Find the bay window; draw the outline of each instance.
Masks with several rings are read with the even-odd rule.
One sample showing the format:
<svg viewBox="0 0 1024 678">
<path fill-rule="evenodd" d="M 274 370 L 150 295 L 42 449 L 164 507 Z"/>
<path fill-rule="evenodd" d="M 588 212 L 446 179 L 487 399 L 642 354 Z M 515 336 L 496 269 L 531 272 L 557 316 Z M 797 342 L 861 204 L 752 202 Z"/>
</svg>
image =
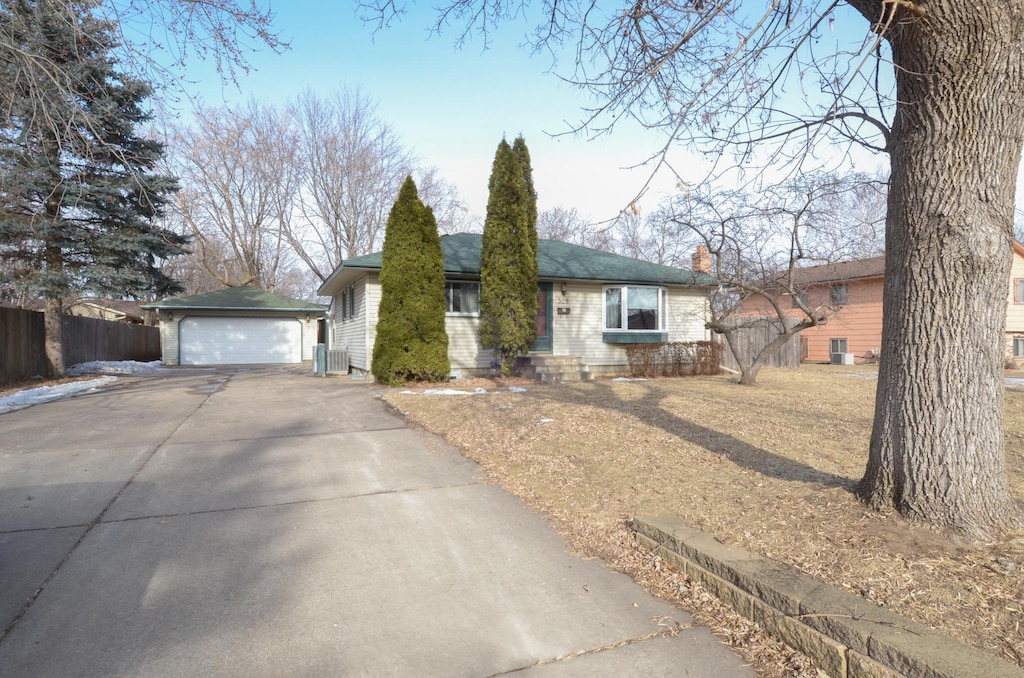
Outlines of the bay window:
<svg viewBox="0 0 1024 678">
<path fill-rule="evenodd" d="M 631 343 L 662 342 L 667 340 L 666 301 L 665 289 L 657 287 L 631 286 L 604 286 L 604 341 L 608 343 Z"/>
</svg>

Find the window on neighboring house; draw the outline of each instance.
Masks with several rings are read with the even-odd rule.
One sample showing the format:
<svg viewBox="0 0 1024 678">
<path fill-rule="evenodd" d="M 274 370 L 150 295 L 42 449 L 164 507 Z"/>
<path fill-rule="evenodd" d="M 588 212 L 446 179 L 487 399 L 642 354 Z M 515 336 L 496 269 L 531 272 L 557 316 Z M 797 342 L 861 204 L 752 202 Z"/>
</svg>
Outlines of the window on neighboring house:
<svg viewBox="0 0 1024 678">
<path fill-rule="evenodd" d="M 830 353 L 834 354 L 837 353 L 848 353 L 847 347 L 848 345 L 846 338 L 832 338 L 830 341 Z"/>
<path fill-rule="evenodd" d="M 665 329 L 665 296 L 662 288 L 652 287 L 618 286 L 605 288 L 604 329 L 609 330 L 644 331 L 657 331 Z"/>
<path fill-rule="evenodd" d="M 1014 298 L 1013 300 L 1014 304 L 1024 304 L 1024 278 L 1015 278 L 1013 281 L 1013 290 Z"/>
<path fill-rule="evenodd" d="M 845 305 L 848 300 L 847 286 L 844 284 L 830 286 L 830 305 L 835 306 Z"/>
<path fill-rule="evenodd" d="M 801 301 L 805 307 L 809 305 L 809 299 L 808 294 L 806 290 L 800 290 L 791 296 L 791 300 L 792 308 L 800 308 Z"/>
<path fill-rule="evenodd" d="M 479 315 L 480 282 L 472 281 L 445 281 L 446 310 L 448 314 L 469 315 Z"/>
<path fill-rule="evenodd" d="M 353 286 L 348 289 L 348 309 L 350 318 L 354 318 L 356 314 L 355 286 Z"/>
<path fill-rule="evenodd" d="M 348 318 L 347 301 L 348 298 L 347 291 L 344 291 L 341 296 L 341 316 L 342 322 Z"/>
<path fill-rule="evenodd" d="M 1024 357 L 1024 337 L 1013 337 L 1013 357 Z"/>
</svg>

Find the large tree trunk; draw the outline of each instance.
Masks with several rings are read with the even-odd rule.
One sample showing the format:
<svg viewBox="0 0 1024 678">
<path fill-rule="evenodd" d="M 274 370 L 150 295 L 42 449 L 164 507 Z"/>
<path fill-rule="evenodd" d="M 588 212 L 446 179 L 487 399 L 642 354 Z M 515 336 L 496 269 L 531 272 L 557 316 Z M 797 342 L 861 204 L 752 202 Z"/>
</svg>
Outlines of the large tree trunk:
<svg viewBox="0 0 1024 678">
<path fill-rule="evenodd" d="M 51 376 L 55 378 L 62 378 L 66 376 L 66 370 L 63 357 L 63 335 L 62 330 L 63 310 L 63 299 L 46 299 L 44 306 L 44 317 L 45 351 Z"/>
<path fill-rule="evenodd" d="M 872 507 L 894 507 L 902 514 L 979 537 L 1021 524 L 1006 484 L 1003 441 L 1004 331 L 1011 257 L 1015 184 L 1024 140 L 1024 77 L 1020 28 L 1024 15 L 1024 2 L 966 4 L 960 0 L 931 0 L 920 17 L 902 10 L 887 35 L 893 49 L 899 101 L 892 131 L 890 188 L 888 205 L 882 353 L 869 461 L 858 493 Z"/>
</svg>

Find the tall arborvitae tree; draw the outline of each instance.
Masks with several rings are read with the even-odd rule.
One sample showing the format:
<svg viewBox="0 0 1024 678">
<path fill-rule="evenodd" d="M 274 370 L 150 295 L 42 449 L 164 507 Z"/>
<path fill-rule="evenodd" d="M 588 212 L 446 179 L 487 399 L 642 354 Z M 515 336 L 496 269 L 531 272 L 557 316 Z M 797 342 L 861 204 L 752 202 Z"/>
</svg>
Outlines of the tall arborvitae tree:
<svg viewBox="0 0 1024 678">
<path fill-rule="evenodd" d="M 538 235 L 537 230 L 538 219 L 537 202 L 533 179 L 531 158 L 524 138 L 520 135 L 514 140 L 512 148 L 523 177 L 525 196 L 525 202 L 524 209 L 526 213 L 528 231 L 526 237 L 532 250 L 532 255 L 528 262 L 524 259 L 525 268 L 522 273 L 523 294 L 524 299 L 531 295 L 539 303 L 537 279 L 538 275 L 537 264 Z M 530 342 L 532 346 L 536 338 L 536 319 L 533 324 L 534 334 Z M 538 304 L 534 303 L 533 312 L 536 317 Z"/>
<path fill-rule="evenodd" d="M 517 152 L 503 139 L 497 148 L 489 184 L 489 196 L 484 228 L 481 258 L 481 284 L 479 336 L 482 348 L 490 349 L 500 363 L 503 375 L 513 374 L 516 357 L 529 351 L 536 338 L 537 288 L 537 268 L 536 201 L 532 189 L 532 173 L 529 167 L 529 157 L 523 142 L 521 152 Z"/>
<path fill-rule="evenodd" d="M 381 299 L 372 359 L 372 371 L 377 381 L 393 385 L 409 380 L 440 381 L 448 377 L 450 366 L 447 353 L 448 341 L 445 325 L 446 302 L 443 253 L 433 211 L 419 200 L 416 186 L 411 177 L 407 177 L 391 210 L 386 226 L 380 277 Z"/>
<path fill-rule="evenodd" d="M 164 151 L 161 144 L 139 137 L 136 127 L 150 119 L 141 104 L 152 93 L 149 85 L 119 73 L 111 53 L 117 48 L 116 26 L 94 15 L 98 5 L 88 1 L 70 3 L 58 0 L 18 0 L 0 3 L 0 74 L 11 105 L 0 112 L 0 274 L 14 288 L 45 300 L 47 357 L 54 376 L 63 376 L 61 317 L 66 300 L 78 292 L 119 296 L 174 293 L 180 288 L 159 270 L 160 260 L 181 253 L 182 237 L 155 226 L 168 194 L 176 189 L 176 179 L 153 172 Z"/>
</svg>

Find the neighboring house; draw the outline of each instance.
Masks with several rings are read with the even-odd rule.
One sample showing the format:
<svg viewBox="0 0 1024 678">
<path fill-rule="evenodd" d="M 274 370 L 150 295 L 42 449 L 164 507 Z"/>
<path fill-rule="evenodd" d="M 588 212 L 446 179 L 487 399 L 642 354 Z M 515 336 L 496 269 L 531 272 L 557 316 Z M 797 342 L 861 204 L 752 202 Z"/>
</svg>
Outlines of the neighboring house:
<svg viewBox="0 0 1024 678">
<path fill-rule="evenodd" d="M 1010 288 L 1007 299 L 1006 336 L 1006 355 L 1018 362 L 1024 361 L 1024 246 L 1014 241 Z"/>
<path fill-rule="evenodd" d="M 878 359 L 881 343 L 882 300 L 884 280 L 884 255 L 867 259 L 801 268 L 794 272 L 795 283 L 802 289 L 801 300 L 812 310 L 820 308 L 828 317 L 825 323 L 800 331 L 801 359 L 812 362 L 830 362 L 833 354 L 841 354 L 857 362 L 870 362 Z M 741 312 L 745 315 L 775 316 L 764 297 L 755 295 L 744 301 Z M 781 300 L 791 318 L 805 317 L 794 298 L 785 295 Z"/>
<path fill-rule="evenodd" d="M 247 286 L 242 286 L 142 305 L 142 309 L 157 311 L 159 315 L 163 361 L 164 365 L 287 364 L 293 364 L 312 359 L 318 339 L 318 326 L 327 309 L 323 306 Z"/>
<path fill-rule="evenodd" d="M 67 305 L 66 310 L 68 314 L 104 320 L 125 322 L 133 324 L 155 324 L 147 321 L 147 315 L 141 308 L 139 301 L 108 299 L 96 297 L 82 297 Z M 27 310 L 44 311 L 44 302 L 40 300 L 32 300 L 23 305 Z"/>
<path fill-rule="evenodd" d="M 882 305 L 884 282 L 884 256 L 805 268 L 797 270 L 796 278 L 809 308 L 823 307 L 829 315 L 826 323 L 803 330 L 800 334 L 803 359 L 812 362 L 831 362 L 833 354 L 845 354 L 860 363 L 877 361 L 880 353 L 882 328 Z M 1013 246 L 1013 264 L 1007 300 L 1006 337 L 1006 356 L 1024 360 L 1024 246 L 1015 242 Z M 751 298 L 743 307 L 744 314 L 764 313 L 766 305 L 763 299 Z M 783 299 L 783 303 L 792 307 L 791 316 L 798 317 L 801 313 L 792 299 Z"/>
<path fill-rule="evenodd" d="M 578 358 L 592 375 L 627 372 L 626 345 L 636 343 L 707 340 L 708 290 L 718 282 L 708 274 L 710 258 L 694 258 L 706 267 L 703 273 L 659 265 L 557 241 L 538 241 L 538 337 L 530 355 Z M 494 358 L 489 350 L 481 348 L 478 340 L 480 275 L 482 236 L 475 233 L 442 236 L 447 303 L 446 327 L 449 338 L 449 357 L 454 377 L 466 377 L 489 372 Z M 328 337 L 329 348 L 346 348 L 352 369 L 369 373 L 381 291 L 379 281 L 381 253 L 345 260 L 320 287 L 317 294 L 332 297 Z"/>
</svg>

